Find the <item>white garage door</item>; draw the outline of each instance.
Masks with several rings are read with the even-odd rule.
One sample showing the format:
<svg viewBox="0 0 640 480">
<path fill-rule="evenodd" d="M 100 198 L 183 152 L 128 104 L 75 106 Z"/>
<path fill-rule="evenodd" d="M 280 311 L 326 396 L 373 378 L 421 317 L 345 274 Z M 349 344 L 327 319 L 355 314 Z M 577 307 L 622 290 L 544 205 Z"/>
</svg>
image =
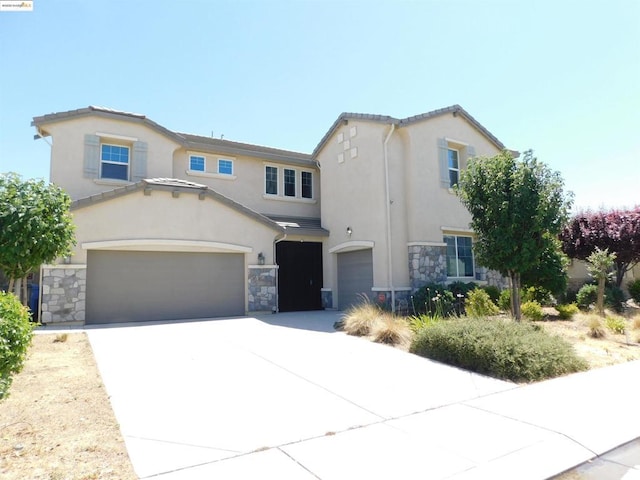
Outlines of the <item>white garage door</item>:
<svg viewBox="0 0 640 480">
<path fill-rule="evenodd" d="M 243 315 L 245 302 L 244 254 L 216 253 L 150 252 L 124 251 L 89 251 L 87 265 L 86 324 L 93 324 L 184 319 Z"/>
<path fill-rule="evenodd" d="M 365 249 L 350 252 L 338 253 L 338 297 L 339 309 L 344 310 L 363 301 L 362 295 L 370 296 L 373 285 L 373 272 L 372 249 Z"/>
</svg>

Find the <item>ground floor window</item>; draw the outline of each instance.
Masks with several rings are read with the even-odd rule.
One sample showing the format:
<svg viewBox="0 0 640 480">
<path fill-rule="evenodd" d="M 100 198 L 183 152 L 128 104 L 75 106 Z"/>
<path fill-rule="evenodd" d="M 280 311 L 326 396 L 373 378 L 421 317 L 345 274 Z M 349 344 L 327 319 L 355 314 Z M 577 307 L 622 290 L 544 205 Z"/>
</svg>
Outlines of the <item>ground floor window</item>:
<svg viewBox="0 0 640 480">
<path fill-rule="evenodd" d="M 474 265 L 472 247 L 472 238 L 469 236 L 444 236 L 444 240 L 447 246 L 447 277 L 474 277 Z"/>
</svg>

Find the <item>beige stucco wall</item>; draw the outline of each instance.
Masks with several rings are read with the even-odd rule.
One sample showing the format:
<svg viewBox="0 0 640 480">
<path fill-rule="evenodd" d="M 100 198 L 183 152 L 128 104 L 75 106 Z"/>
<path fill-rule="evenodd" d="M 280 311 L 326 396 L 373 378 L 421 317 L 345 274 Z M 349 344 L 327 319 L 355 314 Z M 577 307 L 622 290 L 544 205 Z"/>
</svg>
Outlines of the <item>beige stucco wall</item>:
<svg viewBox="0 0 640 480">
<path fill-rule="evenodd" d="M 84 147 L 84 134 L 110 134 L 134 138 L 148 143 L 147 166 L 147 177 L 172 177 L 172 160 L 174 151 L 179 145 L 167 137 L 140 123 L 133 121 L 118 121 L 98 116 L 87 116 L 46 125 L 44 129 L 51 134 L 52 139 L 50 181 L 65 189 L 73 199 L 82 198 L 128 184 L 129 182 L 111 180 L 105 181 L 83 177 Z M 119 139 L 108 140 L 108 137 L 104 137 L 106 142 L 131 146 L 131 141 Z"/>
<path fill-rule="evenodd" d="M 215 152 L 205 152 L 180 148 L 174 155 L 172 176 L 194 182 L 206 185 L 220 193 L 252 209 L 265 214 L 298 216 L 303 217 L 320 217 L 320 188 L 319 171 L 315 168 L 289 165 L 254 157 L 219 154 Z M 279 176 L 278 195 L 273 197 L 264 195 L 265 187 L 265 165 L 277 167 Z M 297 198 L 283 196 L 283 168 L 295 169 L 296 173 L 296 180 Z M 301 180 L 300 175 L 301 171 L 311 172 L 313 176 L 312 199 L 301 198 Z M 207 173 L 189 172 L 189 155 L 205 156 Z M 234 176 L 216 175 L 219 158 L 233 160 Z"/>
<path fill-rule="evenodd" d="M 447 114 L 414 124 L 403 129 L 402 135 L 406 140 L 406 156 L 407 160 L 406 177 L 406 196 L 408 227 L 408 238 L 409 242 L 420 241 L 443 242 L 442 227 L 453 227 L 462 230 L 469 229 L 471 216 L 453 192 L 440 186 L 440 175 L 438 155 L 438 138 L 446 138 L 459 144 L 474 146 L 477 156 L 492 156 L 499 153 L 499 149 L 462 117 Z"/>
<path fill-rule="evenodd" d="M 383 141 L 390 126 L 372 122 L 349 120 L 348 125 L 342 125 L 328 141 L 318 157 L 321 169 L 322 210 L 321 215 L 323 227 L 331 231 L 331 237 L 326 241 L 323 256 L 325 277 L 324 281 L 325 287 L 333 289 L 334 304 L 337 304 L 337 255 L 328 251 L 349 242 L 374 242 L 373 255 L 374 287 L 388 287 L 386 263 L 387 264 L 385 196 L 385 182 L 383 156 Z M 351 158 L 351 148 L 357 148 L 357 157 Z M 351 227 L 352 235 L 347 235 L 347 227 Z M 355 136 L 351 136 L 351 129 L 355 127 Z M 338 141 L 340 133 L 343 135 L 343 142 Z M 338 158 L 342 154 L 345 160 L 340 162 Z M 345 147 L 345 140 L 350 143 Z"/>
<path fill-rule="evenodd" d="M 273 264 L 273 241 L 279 232 L 209 197 L 201 201 L 196 194 L 180 192 L 179 198 L 174 198 L 169 191 L 153 190 L 148 197 L 140 190 L 123 196 L 72 211 L 76 227 L 77 244 L 72 257 L 72 263 L 86 263 L 86 250 L 82 247 L 89 242 L 98 242 L 124 240 L 184 240 L 227 243 L 239 247 L 247 247 L 252 250 L 246 255 L 248 265 L 256 263 L 259 251 L 263 253 L 267 264 Z M 163 248 L 173 251 L 189 251 L 189 247 L 167 247 L 150 247 L 159 251 Z"/>
<path fill-rule="evenodd" d="M 391 282 L 395 289 L 409 287 L 408 246 L 409 242 L 443 243 L 443 227 L 449 233 L 470 233 L 470 215 L 453 192 L 440 186 L 438 138 L 446 138 L 461 145 L 472 145 L 477 155 L 493 156 L 500 151 L 495 145 L 462 117 L 447 114 L 403 127 L 396 126 L 387 144 L 391 246 L 391 256 L 393 275 Z M 358 242 L 373 242 L 374 288 L 390 288 L 388 273 L 389 266 L 385 189 L 384 141 L 392 125 L 370 121 L 349 119 L 348 124 L 340 125 L 317 156 L 321 165 L 322 211 L 322 223 L 332 234 L 324 246 L 325 287 L 333 289 L 335 302 L 337 281 L 337 256 L 328 252 L 338 247 L 358 248 Z M 358 148 L 357 157 L 351 159 L 350 148 Z M 353 233 L 349 237 L 345 231 L 350 226 Z M 344 142 L 348 138 L 350 147 L 345 149 Z M 342 153 L 344 161 L 340 162 L 338 157 Z M 355 126 L 356 136 L 350 135 Z"/>
</svg>

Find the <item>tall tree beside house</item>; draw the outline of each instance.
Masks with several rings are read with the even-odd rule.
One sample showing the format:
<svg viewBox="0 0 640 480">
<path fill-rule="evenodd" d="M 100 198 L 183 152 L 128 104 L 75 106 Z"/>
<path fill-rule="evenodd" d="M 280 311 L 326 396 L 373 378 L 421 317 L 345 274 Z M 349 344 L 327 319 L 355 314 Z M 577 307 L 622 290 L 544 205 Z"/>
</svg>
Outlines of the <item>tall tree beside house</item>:
<svg viewBox="0 0 640 480">
<path fill-rule="evenodd" d="M 586 211 L 575 214 L 561 232 L 560 237 L 563 251 L 571 258 L 586 260 L 597 248 L 615 254 L 616 286 L 621 287 L 625 273 L 640 262 L 640 205 L 627 210 L 591 211 Z"/>
<path fill-rule="evenodd" d="M 41 264 L 51 262 L 59 257 L 68 255 L 75 242 L 74 235 L 74 227 L 69 210 L 71 201 L 68 195 L 59 187 L 53 184 L 47 184 L 42 180 L 24 180 L 15 173 L 0 174 L 0 267 L 9 279 L 9 290 L 14 292 L 26 304 L 26 288 L 22 289 L 28 273 L 38 268 Z"/>
<path fill-rule="evenodd" d="M 531 151 L 526 152 L 522 160 L 514 158 L 510 151 L 506 150 L 493 157 L 477 157 L 470 160 L 467 169 L 462 172 L 457 192 L 461 200 L 472 216 L 471 226 L 478 237 L 473 247 L 478 262 L 510 278 L 512 314 L 517 321 L 521 320 L 520 299 L 520 288 L 523 274 L 530 272 L 542 261 L 545 253 L 549 251 L 549 236 L 557 236 L 568 215 L 571 204 L 571 195 L 564 192 L 564 181 L 558 172 L 551 171 L 546 165 L 536 159 Z"/>
</svg>

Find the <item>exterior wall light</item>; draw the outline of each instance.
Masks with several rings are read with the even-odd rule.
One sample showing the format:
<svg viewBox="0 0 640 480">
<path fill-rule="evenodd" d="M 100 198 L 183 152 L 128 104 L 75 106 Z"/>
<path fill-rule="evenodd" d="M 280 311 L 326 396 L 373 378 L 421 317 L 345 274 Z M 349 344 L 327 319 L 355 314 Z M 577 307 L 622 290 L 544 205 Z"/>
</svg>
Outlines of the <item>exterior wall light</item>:
<svg viewBox="0 0 640 480">
<path fill-rule="evenodd" d="M 348 226 L 346 230 L 346 232 L 349 237 L 351 236 L 353 232 L 350 226 Z"/>
<path fill-rule="evenodd" d="M 264 265 L 265 263 L 265 258 L 262 252 L 261 251 L 258 255 L 258 264 L 260 265 Z"/>
</svg>

